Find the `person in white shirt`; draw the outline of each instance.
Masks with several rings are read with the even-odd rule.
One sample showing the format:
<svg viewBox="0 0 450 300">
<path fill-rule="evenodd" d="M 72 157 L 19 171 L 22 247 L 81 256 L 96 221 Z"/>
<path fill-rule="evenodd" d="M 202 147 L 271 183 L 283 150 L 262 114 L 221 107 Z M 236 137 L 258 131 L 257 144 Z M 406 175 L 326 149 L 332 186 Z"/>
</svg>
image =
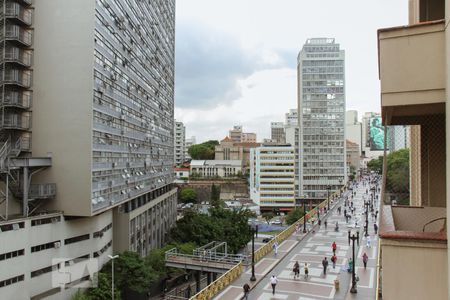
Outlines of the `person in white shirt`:
<svg viewBox="0 0 450 300">
<path fill-rule="evenodd" d="M 276 285 L 278 281 L 277 277 L 275 275 L 271 275 L 273 276 L 270 279 L 271 285 L 273 290 L 273 294 L 274 296 L 275 292 Z"/>
</svg>

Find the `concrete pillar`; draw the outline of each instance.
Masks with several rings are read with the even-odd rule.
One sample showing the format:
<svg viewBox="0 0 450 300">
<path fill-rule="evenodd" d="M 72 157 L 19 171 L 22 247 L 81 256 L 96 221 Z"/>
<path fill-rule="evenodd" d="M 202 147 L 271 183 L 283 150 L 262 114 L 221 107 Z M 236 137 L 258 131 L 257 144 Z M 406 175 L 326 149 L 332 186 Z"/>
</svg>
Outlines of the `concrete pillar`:
<svg viewBox="0 0 450 300">
<path fill-rule="evenodd" d="M 213 272 L 215 273 L 212 273 L 212 279 L 214 282 L 217 278 L 217 273 Z"/>
<path fill-rule="evenodd" d="M 200 275 L 201 271 L 195 271 L 195 275 L 196 287 L 196 293 L 200 292 L 201 288 L 200 279 Z"/>
</svg>

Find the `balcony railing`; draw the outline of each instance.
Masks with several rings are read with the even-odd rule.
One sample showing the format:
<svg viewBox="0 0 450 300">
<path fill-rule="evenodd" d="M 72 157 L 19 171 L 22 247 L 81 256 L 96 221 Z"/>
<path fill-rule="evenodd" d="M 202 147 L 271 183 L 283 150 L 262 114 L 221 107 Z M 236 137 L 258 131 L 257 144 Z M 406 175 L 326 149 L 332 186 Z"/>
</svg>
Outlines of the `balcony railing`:
<svg viewBox="0 0 450 300">
<path fill-rule="evenodd" d="M 13 18 L 20 21 L 25 24 L 27 25 L 31 25 L 32 23 L 32 10 L 24 7 L 19 4 L 20 3 L 12 2 L 7 2 L 6 5 L 5 16 L 8 18 Z"/>
<path fill-rule="evenodd" d="M 0 78 L 4 85 L 5 84 L 12 84 L 21 86 L 27 88 L 31 87 L 31 78 L 32 80 L 31 72 L 27 70 L 13 69 L 6 69 L 4 72 L 4 78 L 2 73 L 1 75 L 0 73 Z"/>
<path fill-rule="evenodd" d="M 0 94 L 0 105 L 5 106 L 11 106 L 28 109 L 31 107 L 32 97 L 31 93 L 29 92 L 13 91 L 6 91 L 3 99 Z"/>
<path fill-rule="evenodd" d="M 26 67 L 30 67 L 31 66 L 32 58 L 32 53 L 30 50 L 26 50 L 16 47 L 7 47 L 5 51 L 2 47 L 0 50 L 0 59 L 1 59 L 5 62 L 14 62 L 22 65 Z"/>
<path fill-rule="evenodd" d="M 55 196 L 56 196 L 56 184 L 52 183 L 48 183 L 50 184 L 31 184 L 29 187 L 28 194 L 28 198 L 31 199 L 44 199 L 51 198 Z M 10 187 L 15 197 L 22 198 L 23 196 L 23 186 L 21 185 L 11 185 Z"/>
<path fill-rule="evenodd" d="M 378 31 L 379 55 L 379 75 L 381 83 L 381 102 L 384 117 L 389 112 L 388 118 L 392 118 L 391 124 L 401 124 L 396 121 L 396 117 L 403 118 L 415 114 L 426 113 L 419 105 L 430 104 L 439 105 L 443 109 L 445 101 L 445 68 L 446 64 L 445 57 L 445 24 L 443 20 L 407 26 L 382 29 Z"/>
<path fill-rule="evenodd" d="M 30 30 L 27 30 L 17 25 L 7 24 L 6 27 L 6 33 L 5 37 L 1 36 L 1 38 L 5 38 L 8 40 L 14 40 L 19 42 L 26 46 L 31 46 L 32 44 L 32 34 Z"/>
<path fill-rule="evenodd" d="M 0 116 L 0 127 L 4 129 L 12 129 L 25 130 L 29 130 L 30 128 L 31 119 L 30 116 L 24 115 L 10 114 L 6 114 L 4 117 Z"/>
</svg>

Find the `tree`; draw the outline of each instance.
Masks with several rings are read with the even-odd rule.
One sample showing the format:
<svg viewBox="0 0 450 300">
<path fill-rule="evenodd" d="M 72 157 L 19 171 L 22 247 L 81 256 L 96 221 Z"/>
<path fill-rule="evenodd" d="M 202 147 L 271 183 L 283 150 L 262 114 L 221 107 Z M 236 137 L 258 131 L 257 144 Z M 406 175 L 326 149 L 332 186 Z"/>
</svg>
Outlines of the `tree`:
<svg viewBox="0 0 450 300">
<path fill-rule="evenodd" d="M 71 300 L 90 300 L 90 297 L 84 292 L 80 289 L 78 289 L 76 293 L 71 297 Z"/>
<path fill-rule="evenodd" d="M 391 153 L 387 157 L 387 169 L 386 186 L 386 190 L 391 193 L 408 194 L 409 192 L 409 149 L 402 149 Z"/>
<path fill-rule="evenodd" d="M 262 216 L 266 221 L 268 225 L 270 221 L 274 216 L 273 212 L 264 212 L 266 213 L 262 213 Z"/>
<path fill-rule="evenodd" d="M 286 223 L 289 225 L 291 225 L 297 221 L 302 217 L 303 217 L 304 211 L 303 213 L 303 208 L 296 207 L 296 208 L 292 210 L 287 214 L 286 219 Z"/>
<path fill-rule="evenodd" d="M 367 163 L 367 168 L 371 171 L 373 171 L 379 174 L 382 174 L 383 164 L 383 156 L 379 156 L 377 159 L 373 159 Z"/>
<path fill-rule="evenodd" d="M 97 287 L 89 290 L 88 293 L 88 298 L 85 299 L 94 300 L 112 299 L 111 286 L 111 277 L 110 277 L 106 274 L 102 272 L 98 272 L 98 283 Z M 120 290 L 115 287 L 114 295 L 114 299 L 121 299 L 120 294 Z M 79 299 L 76 300 L 83 300 L 83 298 Z"/>
<path fill-rule="evenodd" d="M 115 279 L 115 285 L 122 291 L 131 290 L 140 293 L 146 293 L 148 290 L 150 285 L 158 279 L 158 274 L 149 266 L 145 264 L 143 259 L 137 253 L 129 251 L 125 251 L 116 258 L 114 262 L 115 267 L 115 271 L 114 275 Z M 102 267 L 102 272 L 103 272 L 111 276 L 111 260 Z"/>
<path fill-rule="evenodd" d="M 214 159 L 215 155 L 215 146 L 219 145 L 219 142 L 215 140 L 211 140 L 200 144 L 193 145 L 189 147 L 188 152 L 192 159 L 205 160 L 209 160 Z"/>
<path fill-rule="evenodd" d="M 210 203 L 212 207 L 217 208 L 221 207 L 222 205 L 220 198 L 220 185 L 218 186 L 217 187 L 214 183 L 211 187 L 211 199 Z"/>
<path fill-rule="evenodd" d="M 180 201 L 184 203 L 196 203 L 197 199 L 197 194 L 195 190 L 191 188 L 184 188 L 186 189 L 182 189 L 180 193 Z"/>
</svg>

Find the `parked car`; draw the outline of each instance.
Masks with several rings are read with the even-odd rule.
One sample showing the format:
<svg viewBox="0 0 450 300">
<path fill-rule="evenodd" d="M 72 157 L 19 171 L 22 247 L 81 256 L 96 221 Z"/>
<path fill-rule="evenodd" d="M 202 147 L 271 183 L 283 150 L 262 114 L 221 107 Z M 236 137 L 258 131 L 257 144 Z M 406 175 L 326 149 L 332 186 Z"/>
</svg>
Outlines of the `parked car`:
<svg viewBox="0 0 450 300">
<path fill-rule="evenodd" d="M 282 221 L 280 220 L 274 220 L 270 222 L 270 224 L 275 225 L 282 225 Z"/>
<path fill-rule="evenodd" d="M 272 236 L 264 238 L 263 238 L 262 242 L 267 243 L 271 241 L 274 237 Z"/>
</svg>

